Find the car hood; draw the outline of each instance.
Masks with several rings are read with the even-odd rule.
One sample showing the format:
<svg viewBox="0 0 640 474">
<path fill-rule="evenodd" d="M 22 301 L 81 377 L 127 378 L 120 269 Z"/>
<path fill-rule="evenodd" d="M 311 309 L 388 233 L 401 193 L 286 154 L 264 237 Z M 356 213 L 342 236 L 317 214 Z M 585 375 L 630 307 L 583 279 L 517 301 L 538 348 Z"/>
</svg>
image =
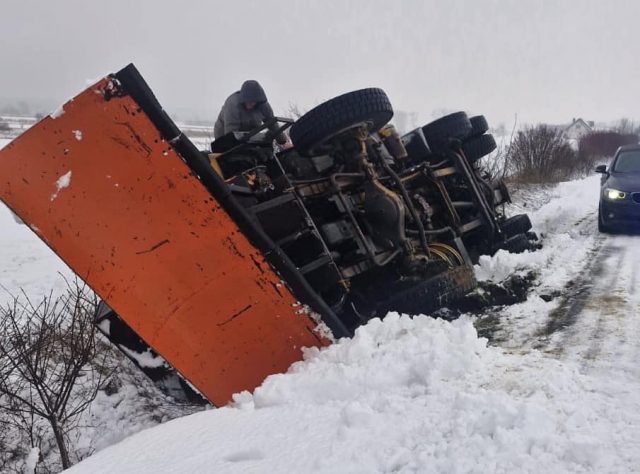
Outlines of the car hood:
<svg viewBox="0 0 640 474">
<path fill-rule="evenodd" d="M 640 173 L 612 173 L 605 182 L 605 187 L 613 188 L 625 192 L 640 192 Z"/>
</svg>

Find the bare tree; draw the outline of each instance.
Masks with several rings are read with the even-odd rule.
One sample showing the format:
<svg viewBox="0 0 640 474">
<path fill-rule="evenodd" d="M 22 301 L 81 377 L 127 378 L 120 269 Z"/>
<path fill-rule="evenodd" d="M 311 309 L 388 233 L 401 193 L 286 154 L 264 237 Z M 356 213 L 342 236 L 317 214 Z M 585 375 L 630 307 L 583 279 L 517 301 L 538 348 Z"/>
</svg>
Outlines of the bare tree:
<svg viewBox="0 0 640 474">
<path fill-rule="evenodd" d="M 584 173 L 592 172 L 595 165 L 612 157 L 620 146 L 629 145 L 638 143 L 638 135 L 633 133 L 625 134 L 614 131 L 596 131 L 582 137 L 579 142 L 578 154 L 579 160 L 579 169 Z"/>
<path fill-rule="evenodd" d="M 291 102 L 290 102 L 288 106 L 284 111 L 284 116 L 287 117 L 292 118 L 296 120 L 306 113 L 306 110 L 300 108 L 298 104 Z"/>
<path fill-rule="evenodd" d="M 636 124 L 633 120 L 625 117 L 620 119 L 612 128 L 612 131 L 622 135 L 636 135 L 640 134 L 640 125 Z"/>
<path fill-rule="evenodd" d="M 495 151 L 489 155 L 482 158 L 477 164 L 485 179 L 492 181 L 506 179 L 513 170 L 509 158 L 510 152 L 518 124 L 517 113 L 514 117 L 514 121 L 508 139 L 506 126 L 503 122 L 498 126 L 496 134 L 502 138 Z"/>
<path fill-rule="evenodd" d="M 66 440 L 67 434 L 76 427 L 80 415 L 92 402 L 108 375 L 90 363 L 96 355 L 95 327 L 92 323 L 98 298 L 82 284 L 76 281 L 68 286 L 66 293 L 54 299 L 51 294 L 36 305 L 23 293 L 23 298 L 14 297 L 12 302 L 0 311 L 0 407 L 8 421 L 29 435 L 32 446 L 37 447 L 42 438 L 41 428 L 43 420 L 53 433 L 63 469 L 69 468 L 72 463 Z"/>
</svg>

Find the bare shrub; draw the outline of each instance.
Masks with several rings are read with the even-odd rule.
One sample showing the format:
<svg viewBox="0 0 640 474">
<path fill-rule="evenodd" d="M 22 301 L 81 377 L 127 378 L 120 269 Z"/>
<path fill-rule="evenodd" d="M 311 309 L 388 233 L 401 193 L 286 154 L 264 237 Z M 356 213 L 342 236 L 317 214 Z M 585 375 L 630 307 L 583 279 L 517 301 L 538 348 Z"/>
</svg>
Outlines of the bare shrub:
<svg viewBox="0 0 640 474">
<path fill-rule="evenodd" d="M 96 354 L 95 328 L 93 319 L 97 305 L 97 297 L 82 284 L 77 281 L 68 285 L 66 293 L 55 299 L 50 295 L 36 305 L 23 293 L 22 298 L 14 297 L 12 302 L 0 310 L 0 408 L 3 420 L 27 437 L 32 447 L 42 451 L 49 448 L 45 443 L 52 438 L 47 436 L 46 429 L 53 435 L 63 469 L 70 467 L 72 463 L 66 436 L 76 428 L 80 416 L 91 403 L 109 375 L 105 364 L 91 364 Z"/>
<path fill-rule="evenodd" d="M 539 125 L 534 127 L 530 127 L 518 132 L 510 146 L 507 158 L 509 165 L 513 168 L 514 178 L 524 182 L 556 182 L 573 177 L 576 171 L 577 153 L 563 139 L 558 131 L 545 125 Z"/>
<path fill-rule="evenodd" d="M 588 171 L 592 169 L 596 164 L 606 158 L 613 156 L 618 147 L 625 145 L 638 143 L 638 135 L 631 133 L 622 133 L 615 131 L 603 131 L 599 132 L 594 132 L 584 136 L 580 139 L 578 153 L 580 167 Z"/>
</svg>

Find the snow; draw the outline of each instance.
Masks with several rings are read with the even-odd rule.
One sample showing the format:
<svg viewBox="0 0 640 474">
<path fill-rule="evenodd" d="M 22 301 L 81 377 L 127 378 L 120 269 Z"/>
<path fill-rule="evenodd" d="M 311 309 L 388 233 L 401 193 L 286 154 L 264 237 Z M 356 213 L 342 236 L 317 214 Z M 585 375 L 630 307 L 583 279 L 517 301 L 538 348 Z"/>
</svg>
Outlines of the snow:
<svg viewBox="0 0 640 474">
<path fill-rule="evenodd" d="M 562 291 L 585 272 L 585 267 L 604 245 L 634 249 L 636 237 L 613 237 L 604 241 L 594 229 L 599 180 L 591 178 L 555 186 L 542 206 L 530 213 L 536 229 L 544 238 L 541 251 L 519 255 L 501 254 L 483 259 L 476 269 L 480 278 L 497 282 L 516 272 L 534 272 L 538 279 L 526 302 L 493 310 L 500 320 L 501 345 L 491 345 L 477 334 L 472 316 L 450 321 L 390 314 L 382 321 L 374 320 L 358 330 L 353 340 L 341 340 L 324 350 L 307 350 L 304 361 L 294 364 L 287 373 L 270 376 L 254 393 L 236 394 L 233 405 L 180 418 L 135 435 L 90 457 L 70 470 L 75 473 L 128 472 L 419 472 L 447 473 L 468 472 L 635 472 L 640 462 L 640 369 L 636 368 L 640 327 L 636 317 L 640 296 L 628 296 L 636 270 L 640 270 L 640 255 L 631 260 L 616 292 L 622 292 L 626 307 L 613 320 L 624 321 L 599 343 L 598 356 L 592 360 L 595 329 L 604 320 L 587 315 L 572 327 L 546 336 L 539 333 L 563 299 L 547 301 L 540 296 L 551 290 Z M 591 304 L 597 306 L 602 291 Z"/>
<path fill-rule="evenodd" d="M 485 340 L 478 338 L 471 319 L 463 318 L 451 323 L 426 317 L 412 318 L 390 314 L 383 323 L 377 320 L 360 329 L 352 341 L 343 340 L 323 351 L 309 351 L 305 362 L 294 365 L 288 374 L 269 377 L 254 394 L 238 394 L 235 406 L 199 413 L 144 431 L 100 452 L 74 468 L 70 472 L 367 472 L 514 472 L 566 471 L 623 472 L 626 465 L 611 452 L 614 445 L 631 441 L 617 432 L 620 425 L 601 415 L 604 409 L 610 417 L 616 409 L 615 393 L 594 392 L 598 380 L 582 375 L 576 367 L 546 358 L 542 353 L 514 354 L 487 345 Z M 640 426 L 639 414 L 627 419 L 627 432 Z"/>
<path fill-rule="evenodd" d="M 60 117 L 64 114 L 64 104 L 62 104 L 53 111 L 50 115 L 50 116 L 52 119 L 56 119 Z"/>
<path fill-rule="evenodd" d="M 61 190 L 66 188 L 70 185 L 71 181 L 72 171 L 69 171 L 63 175 L 59 177 L 55 184 L 56 186 L 56 190 L 51 196 L 50 200 L 53 201 L 57 198 L 58 195 Z"/>
<path fill-rule="evenodd" d="M 25 463 L 24 472 L 28 473 L 35 472 L 36 465 L 40 454 L 39 448 L 33 447 L 30 451 Z"/>
<path fill-rule="evenodd" d="M 84 453 L 98 452 L 71 468 L 70 473 L 243 472 L 415 472 L 438 473 L 489 472 L 637 472 L 640 464 L 640 318 L 640 293 L 636 290 L 640 261 L 637 236 L 601 236 L 595 231 L 599 180 L 596 176 L 546 189 L 520 199 L 511 211 L 528 211 L 545 246 L 536 252 L 514 255 L 503 252 L 483 259 L 475 269 L 479 279 L 498 283 L 516 273 L 533 273 L 536 278 L 526 302 L 488 311 L 499 321 L 490 341 L 478 335 L 475 317 L 465 316 L 451 322 L 420 316 L 389 314 L 383 321 L 374 320 L 358 330 L 353 340 L 341 339 L 326 349 L 306 349 L 305 360 L 293 365 L 287 373 L 270 376 L 254 393 L 237 393 L 231 406 L 203 411 L 168 421 L 189 411 L 168 402 L 145 378 L 135 378 L 135 369 L 120 376 L 120 388 L 112 393 L 101 392 L 84 419 L 85 427 L 73 445 Z M 33 299 L 65 286 L 57 272 L 69 277 L 70 271 L 27 226 L 16 223 L 7 209 L 0 206 L 0 283 L 4 289 L 0 303 L 22 288 Z M 572 304 L 563 314 L 565 302 L 581 301 L 572 320 Z M 565 326 L 553 331 L 546 330 L 558 317 Z"/>
<path fill-rule="evenodd" d="M 121 348 L 125 353 L 131 357 L 136 360 L 141 367 L 156 368 L 165 366 L 165 361 L 162 357 L 152 354 L 150 349 L 148 349 L 142 353 L 131 350 L 126 347 L 122 346 Z M 104 321 L 108 323 L 110 321 L 106 320 Z"/>
<path fill-rule="evenodd" d="M 78 130 L 73 130 L 73 133 L 76 140 L 81 141 L 82 139 L 82 131 Z"/>
<path fill-rule="evenodd" d="M 591 227 L 584 236 L 579 235 L 584 229 L 576 221 L 575 216 L 584 217 L 590 224 L 597 211 L 599 195 L 599 176 L 594 176 L 583 180 L 560 183 L 551 193 L 551 200 L 534 212 L 529 212 L 535 231 L 544 238 L 545 244 L 541 250 L 519 254 L 511 254 L 505 251 L 500 251 L 492 257 L 482 256 L 476 268 L 476 275 L 479 280 L 500 281 L 524 269 L 536 271 L 540 274 L 540 280 L 550 287 L 557 287 L 567 282 L 569 278 L 582 263 L 596 235 Z"/>
</svg>

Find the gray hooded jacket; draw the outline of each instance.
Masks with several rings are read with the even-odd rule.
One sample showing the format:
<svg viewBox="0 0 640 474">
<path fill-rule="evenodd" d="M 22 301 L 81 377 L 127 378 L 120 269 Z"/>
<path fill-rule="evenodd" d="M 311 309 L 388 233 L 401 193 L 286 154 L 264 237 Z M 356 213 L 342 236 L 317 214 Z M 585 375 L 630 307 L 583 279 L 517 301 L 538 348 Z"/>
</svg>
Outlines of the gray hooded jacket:
<svg viewBox="0 0 640 474">
<path fill-rule="evenodd" d="M 230 95 L 225 102 L 214 125 L 214 138 L 218 138 L 230 132 L 237 131 L 249 131 L 259 126 L 269 119 L 273 118 L 274 114 L 263 89 L 257 81 L 249 80 L 243 83 L 241 90 Z M 276 138 L 277 142 L 281 144 L 285 143 L 287 140 L 283 134 L 279 134 Z M 243 106 L 247 102 L 256 102 L 254 109 L 248 110 Z M 268 128 L 275 133 L 278 128 L 278 124 L 274 124 Z"/>
</svg>

